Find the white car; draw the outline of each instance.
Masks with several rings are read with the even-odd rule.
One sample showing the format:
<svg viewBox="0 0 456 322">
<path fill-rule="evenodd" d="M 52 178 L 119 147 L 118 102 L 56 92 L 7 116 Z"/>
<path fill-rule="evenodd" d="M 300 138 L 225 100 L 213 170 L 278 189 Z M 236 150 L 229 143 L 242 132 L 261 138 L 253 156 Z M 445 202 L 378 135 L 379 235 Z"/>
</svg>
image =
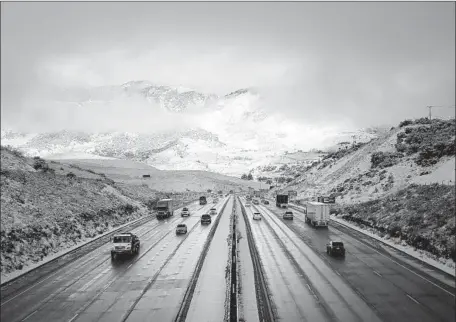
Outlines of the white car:
<svg viewBox="0 0 456 322">
<path fill-rule="evenodd" d="M 181 217 L 188 216 L 190 216 L 190 212 L 188 208 L 186 207 L 185 206 L 182 210 L 181 215 Z"/>
<path fill-rule="evenodd" d="M 187 225 L 185 224 L 178 224 L 176 228 L 176 235 L 181 234 L 186 234 L 187 232 Z"/>
<path fill-rule="evenodd" d="M 289 219 L 293 220 L 293 215 L 292 211 L 286 211 L 284 215 L 283 214 L 283 219 Z"/>
<path fill-rule="evenodd" d="M 209 214 L 212 215 L 217 215 L 217 211 L 216 208 L 211 208 Z"/>
<path fill-rule="evenodd" d="M 245 205 L 246 207 L 250 207 L 251 205 L 250 201 L 249 203 L 248 201 Z"/>
<path fill-rule="evenodd" d="M 258 212 L 254 212 L 253 216 L 253 220 L 261 220 L 262 218 L 261 219 L 261 214 Z"/>
</svg>

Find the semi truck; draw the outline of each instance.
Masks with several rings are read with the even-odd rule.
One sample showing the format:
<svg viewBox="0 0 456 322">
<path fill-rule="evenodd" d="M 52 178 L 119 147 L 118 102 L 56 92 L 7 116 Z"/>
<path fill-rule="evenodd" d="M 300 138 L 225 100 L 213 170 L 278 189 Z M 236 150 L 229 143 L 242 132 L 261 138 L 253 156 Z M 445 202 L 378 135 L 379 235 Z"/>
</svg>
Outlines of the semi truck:
<svg viewBox="0 0 456 322">
<path fill-rule="evenodd" d="M 206 197 L 205 196 L 201 196 L 199 199 L 199 204 L 202 205 L 206 205 L 207 203 Z"/>
<path fill-rule="evenodd" d="M 305 221 L 315 227 L 328 227 L 329 223 L 330 215 L 330 205 L 325 203 L 317 202 L 307 202 L 306 206 L 306 210 Z"/>
<path fill-rule="evenodd" d="M 317 200 L 319 202 L 328 204 L 329 203 L 333 203 L 334 205 L 335 201 L 335 197 L 331 196 L 319 196 Z"/>
<path fill-rule="evenodd" d="M 280 208 L 287 208 L 288 206 L 288 202 L 289 198 L 288 195 L 284 194 L 277 194 L 276 199 L 276 206 Z"/>
<path fill-rule="evenodd" d="M 173 200 L 171 199 L 162 199 L 157 202 L 156 211 L 157 209 L 157 219 L 169 218 L 170 217 L 174 215 Z"/>
</svg>

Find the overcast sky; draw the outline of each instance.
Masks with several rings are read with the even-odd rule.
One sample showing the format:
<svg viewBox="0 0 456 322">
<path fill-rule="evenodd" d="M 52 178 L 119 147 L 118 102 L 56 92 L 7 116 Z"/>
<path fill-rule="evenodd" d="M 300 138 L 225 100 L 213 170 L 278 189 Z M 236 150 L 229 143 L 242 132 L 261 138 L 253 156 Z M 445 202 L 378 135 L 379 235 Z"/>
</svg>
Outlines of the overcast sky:
<svg viewBox="0 0 456 322">
<path fill-rule="evenodd" d="M 135 2 L 80 2 L 66 3 L 46 2 L 32 3 L 9 2 L 1 4 L 1 83 L 2 117 L 8 120 L 27 113 L 41 93 L 48 93 L 53 86 L 70 87 L 121 84 L 128 81 L 146 79 L 159 84 L 184 86 L 210 93 L 223 94 L 249 86 L 260 88 L 265 97 L 265 109 L 278 110 L 293 119 L 310 120 L 327 118 L 331 121 L 344 118 L 360 127 L 378 124 L 396 124 L 403 119 L 427 114 L 426 105 L 455 105 L 455 4 L 451 2 L 330 2 L 270 3 L 214 2 L 167 3 Z M 454 109 L 436 108 L 434 114 L 454 115 Z"/>
</svg>

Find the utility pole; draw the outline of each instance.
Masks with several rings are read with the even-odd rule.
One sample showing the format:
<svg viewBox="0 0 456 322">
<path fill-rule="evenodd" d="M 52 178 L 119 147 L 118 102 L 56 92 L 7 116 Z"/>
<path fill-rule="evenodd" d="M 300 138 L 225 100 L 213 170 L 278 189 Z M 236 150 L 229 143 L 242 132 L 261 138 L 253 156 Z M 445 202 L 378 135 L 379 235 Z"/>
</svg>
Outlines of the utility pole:
<svg viewBox="0 0 456 322">
<path fill-rule="evenodd" d="M 444 107 L 451 108 L 455 108 L 454 104 L 453 106 L 427 106 L 427 107 L 429 110 L 429 120 L 432 120 L 432 109 L 433 107 L 438 108 Z"/>
</svg>

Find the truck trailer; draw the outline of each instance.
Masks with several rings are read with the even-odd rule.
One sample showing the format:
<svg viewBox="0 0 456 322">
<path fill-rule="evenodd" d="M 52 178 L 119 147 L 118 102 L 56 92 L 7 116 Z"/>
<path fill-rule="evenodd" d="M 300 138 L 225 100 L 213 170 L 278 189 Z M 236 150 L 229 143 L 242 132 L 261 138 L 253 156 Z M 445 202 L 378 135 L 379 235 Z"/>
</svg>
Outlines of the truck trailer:
<svg viewBox="0 0 456 322">
<path fill-rule="evenodd" d="M 162 199 L 157 202 L 156 210 L 158 211 L 157 214 L 157 219 L 169 218 L 170 217 L 174 215 L 173 199 Z"/>
<path fill-rule="evenodd" d="M 201 196 L 199 199 L 199 204 L 201 205 L 205 205 L 207 204 L 207 200 L 205 196 Z"/>
<path fill-rule="evenodd" d="M 287 208 L 288 206 L 288 204 L 289 196 L 285 194 L 278 194 L 276 197 L 276 206 L 280 208 Z"/>
<path fill-rule="evenodd" d="M 325 203 L 317 202 L 308 202 L 306 205 L 306 210 L 305 221 L 315 227 L 328 227 L 329 223 L 330 215 L 330 205 Z"/>
</svg>

